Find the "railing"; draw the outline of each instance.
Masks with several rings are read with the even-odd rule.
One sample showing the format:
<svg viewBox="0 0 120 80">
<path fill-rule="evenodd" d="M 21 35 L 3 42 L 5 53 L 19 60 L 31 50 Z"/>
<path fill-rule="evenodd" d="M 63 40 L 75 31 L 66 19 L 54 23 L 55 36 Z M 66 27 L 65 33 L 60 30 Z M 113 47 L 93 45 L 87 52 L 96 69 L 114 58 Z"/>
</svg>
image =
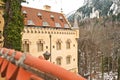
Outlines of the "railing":
<svg viewBox="0 0 120 80">
<path fill-rule="evenodd" d="M 29 54 L 25 54 L 21 52 L 10 49 L 2 48 L 0 50 L 0 70 L 1 76 L 6 78 L 6 80 L 54 80 L 58 79 L 61 80 L 86 80 L 86 79 L 80 76 L 66 70 L 54 64 L 53 64 L 46 60 L 40 58 L 34 57 Z"/>
</svg>

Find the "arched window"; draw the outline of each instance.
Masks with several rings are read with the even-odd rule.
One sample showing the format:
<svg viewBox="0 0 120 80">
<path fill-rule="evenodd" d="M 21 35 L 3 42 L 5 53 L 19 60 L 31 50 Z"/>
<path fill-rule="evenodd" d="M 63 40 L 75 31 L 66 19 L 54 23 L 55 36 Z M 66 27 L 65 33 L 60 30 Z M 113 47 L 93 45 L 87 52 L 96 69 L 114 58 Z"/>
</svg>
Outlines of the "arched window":
<svg viewBox="0 0 120 80">
<path fill-rule="evenodd" d="M 66 49 L 70 49 L 70 48 L 71 44 L 70 46 L 71 40 L 68 39 L 66 42 Z"/>
<path fill-rule="evenodd" d="M 61 45 L 62 41 L 60 40 L 59 39 L 56 43 L 56 48 L 57 50 L 61 50 Z"/>
<path fill-rule="evenodd" d="M 66 59 L 66 64 L 70 64 L 71 62 L 71 56 L 67 56 Z"/>
<path fill-rule="evenodd" d="M 60 57 L 59 56 L 56 60 L 56 64 L 59 65 L 63 64 L 62 63 L 62 58 Z"/>
<path fill-rule="evenodd" d="M 70 42 L 66 42 L 66 49 L 70 49 Z"/>
<path fill-rule="evenodd" d="M 29 52 L 29 44 L 30 44 L 29 40 L 24 40 L 23 43 L 23 51 L 25 52 Z"/>
<path fill-rule="evenodd" d="M 37 43 L 37 48 L 38 52 L 44 51 L 44 41 L 43 40 L 39 40 Z"/>
</svg>

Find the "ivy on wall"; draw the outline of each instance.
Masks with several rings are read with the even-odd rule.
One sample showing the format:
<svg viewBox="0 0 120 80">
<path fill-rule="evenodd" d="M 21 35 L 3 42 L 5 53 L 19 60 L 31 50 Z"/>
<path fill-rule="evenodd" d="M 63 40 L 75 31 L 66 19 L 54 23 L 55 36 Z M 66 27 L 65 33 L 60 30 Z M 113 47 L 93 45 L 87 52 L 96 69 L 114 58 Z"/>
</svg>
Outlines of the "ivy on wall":
<svg viewBox="0 0 120 80">
<path fill-rule="evenodd" d="M 3 0 L 3 1 L 5 4 L 4 16 L 5 22 L 3 35 L 4 37 L 4 45 L 3 46 L 7 48 L 18 50 L 20 51 L 21 49 L 22 40 L 22 36 L 21 32 L 22 32 L 24 27 L 23 18 L 21 11 L 21 1 L 19 0 Z"/>
</svg>

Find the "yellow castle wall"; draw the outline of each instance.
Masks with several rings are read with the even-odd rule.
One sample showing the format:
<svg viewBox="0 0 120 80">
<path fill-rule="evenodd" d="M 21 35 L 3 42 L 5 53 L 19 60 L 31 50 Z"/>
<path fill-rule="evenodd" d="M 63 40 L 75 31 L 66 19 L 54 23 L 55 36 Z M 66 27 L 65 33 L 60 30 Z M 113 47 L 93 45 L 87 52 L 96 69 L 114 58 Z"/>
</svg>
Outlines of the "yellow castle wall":
<svg viewBox="0 0 120 80">
<path fill-rule="evenodd" d="M 30 49 L 29 53 L 33 55 L 34 56 L 43 56 L 43 55 L 46 51 L 50 52 L 50 37 L 49 37 L 51 34 L 51 62 L 55 64 L 56 64 L 56 58 L 60 57 L 62 58 L 62 62 L 61 67 L 62 67 L 73 72 L 76 72 L 77 74 L 77 68 L 78 70 L 77 65 L 77 44 L 78 32 L 77 30 L 63 29 L 46 28 L 40 28 L 30 27 L 32 28 L 28 27 L 25 27 L 23 34 L 23 38 L 22 39 L 23 41 L 27 39 L 30 41 Z M 37 42 L 40 38 L 41 39 L 45 42 L 44 45 L 44 51 L 40 52 L 37 51 Z M 56 42 L 59 38 L 61 41 L 61 50 L 57 50 L 56 47 Z M 70 47 L 71 47 L 70 49 L 66 49 L 66 42 L 68 39 L 71 40 Z M 66 58 L 67 56 L 71 56 L 71 62 L 70 64 L 66 64 Z M 46 47 L 47 45 L 48 49 Z M 33 31 L 32 33 L 30 32 Z"/>
</svg>

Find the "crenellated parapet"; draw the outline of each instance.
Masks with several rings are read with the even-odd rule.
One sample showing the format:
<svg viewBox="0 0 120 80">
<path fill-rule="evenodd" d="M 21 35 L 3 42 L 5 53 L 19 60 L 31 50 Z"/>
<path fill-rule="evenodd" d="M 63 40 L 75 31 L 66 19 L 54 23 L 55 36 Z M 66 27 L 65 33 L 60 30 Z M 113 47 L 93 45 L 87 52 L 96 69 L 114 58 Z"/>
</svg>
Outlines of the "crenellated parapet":
<svg viewBox="0 0 120 80">
<path fill-rule="evenodd" d="M 64 35 L 62 34 L 67 35 L 75 35 L 76 33 L 76 31 L 71 29 L 67 29 L 63 28 L 65 29 L 61 28 L 62 29 L 58 28 L 60 29 L 56 28 L 48 28 L 44 27 L 46 28 L 40 27 L 25 27 L 23 33 L 31 33 L 36 34 L 34 33 L 38 34 L 36 33 L 43 34 L 60 34 Z"/>
</svg>

